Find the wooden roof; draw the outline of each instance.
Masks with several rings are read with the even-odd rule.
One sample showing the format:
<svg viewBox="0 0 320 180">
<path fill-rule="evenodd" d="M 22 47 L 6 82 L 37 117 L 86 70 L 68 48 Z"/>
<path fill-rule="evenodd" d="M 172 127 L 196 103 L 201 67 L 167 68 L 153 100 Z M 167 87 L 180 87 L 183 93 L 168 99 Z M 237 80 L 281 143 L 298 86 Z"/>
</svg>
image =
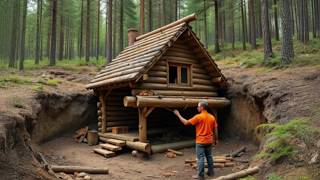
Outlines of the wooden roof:
<svg viewBox="0 0 320 180">
<path fill-rule="evenodd" d="M 182 22 L 174 26 L 166 25 L 170 27 L 163 30 L 160 28 L 146 34 L 137 37 L 134 44 L 126 48 L 110 63 L 106 65 L 104 69 L 99 72 L 90 82 L 85 88 L 94 89 L 104 87 L 109 87 L 111 86 L 116 87 L 120 86 L 124 84 L 134 83 L 138 81 L 161 57 L 165 53 L 168 48 L 172 47 L 174 43 L 184 32 L 189 31 L 193 40 L 197 42 L 202 52 L 206 58 L 209 63 L 220 76 L 222 80 L 218 83 L 222 86 L 226 86 L 226 80 L 225 78 L 207 51 L 191 29 L 187 22 Z"/>
</svg>

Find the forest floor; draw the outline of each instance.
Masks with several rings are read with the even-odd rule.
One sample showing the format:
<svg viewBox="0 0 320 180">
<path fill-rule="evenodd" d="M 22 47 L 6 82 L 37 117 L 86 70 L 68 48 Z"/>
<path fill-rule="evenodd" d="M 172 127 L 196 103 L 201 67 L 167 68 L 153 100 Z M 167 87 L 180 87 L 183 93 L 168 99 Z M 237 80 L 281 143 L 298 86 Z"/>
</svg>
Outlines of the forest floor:
<svg viewBox="0 0 320 180">
<path fill-rule="evenodd" d="M 169 158 L 165 156 L 165 153 L 160 153 L 152 155 L 151 157 L 147 159 L 141 156 L 133 157 L 129 151 L 122 153 L 115 157 L 106 159 L 99 155 L 93 153 L 92 151 L 96 146 L 89 146 L 83 143 L 77 143 L 72 139 L 72 135 L 67 134 L 63 136 L 41 145 L 40 149 L 47 158 L 52 164 L 65 165 L 79 165 L 95 167 L 107 167 L 110 171 L 110 175 L 96 175 L 91 177 L 95 179 L 113 179 L 118 180 L 126 179 L 131 180 L 154 179 L 191 179 L 191 176 L 197 174 L 196 170 L 184 162 L 187 159 L 196 159 L 195 148 L 190 148 L 179 150 L 185 154 L 182 156 L 178 156 L 175 158 Z M 237 159 L 248 160 L 257 152 L 258 148 L 256 145 L 236 139 L 228 139 L 220 141 L 219 145 L 213 148 L 213 155 L 224 155 L 232 152 L 240 147 L 244 146 L 248 147 L 246 153 Z M 234 167 L 215 168 L 215 177 L 222 175 L 228 174 L 235 171 L 249 167 L 249 163 L 236 163 L 238 164 Z"/>
</svg>

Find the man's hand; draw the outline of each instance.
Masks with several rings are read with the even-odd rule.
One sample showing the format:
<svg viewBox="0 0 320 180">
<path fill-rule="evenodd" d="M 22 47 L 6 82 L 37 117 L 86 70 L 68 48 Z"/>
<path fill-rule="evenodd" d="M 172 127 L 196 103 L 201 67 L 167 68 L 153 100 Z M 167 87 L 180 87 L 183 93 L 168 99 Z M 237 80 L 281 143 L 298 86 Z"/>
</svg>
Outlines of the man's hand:
<svg viewBox="0 0 320 180">
<path fill-rule="evenodd" d="M 178 110 L 176 109 L 172 111 L 174 112 L 173 113 L 178 117 L 180 116 L 180 114 Z"/>
</svg>

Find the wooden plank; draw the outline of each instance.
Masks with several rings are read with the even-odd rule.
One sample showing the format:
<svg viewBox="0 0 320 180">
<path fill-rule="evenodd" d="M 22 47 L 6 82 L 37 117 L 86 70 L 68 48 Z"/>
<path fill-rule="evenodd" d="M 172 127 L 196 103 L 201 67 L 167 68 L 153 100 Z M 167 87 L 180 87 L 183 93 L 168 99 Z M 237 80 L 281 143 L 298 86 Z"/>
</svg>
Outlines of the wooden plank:
<svg viewBox="0 0 320 180">
<path fill-rule="evenodd" d="M 139 139 L 137 135 L 135 134 L 128 133 L 126 134 L 121 134 L 105 133 L 98 133 L 100 137 L 115 139 L 126 141 L 138 141 Z"/>
<path fill-rule="evenodd" d="M 119 146 L 118 146 L 111 144 L 105 143 L 107 144 L 100 144 L 100 146 L 104 149 L 108 150 L 113 151 L 113 152 L 122 150 L 123 149 Z"/>
<path fill-rule="evenodd" d="M 116 155 L 115 152 L 110 151 L 103 149 L 99 149 L 97 148 L 93 150 L 94 152 L 103 156 L 106 158 L 113 157 Z"/>
<path fill-rule="evenodd" d="M 111 144 L 122 147 L 126 145 L 126 142 L 122 140 L 114 139 L 107 138 L 101 137 L 98 138 L 103 142 Z"/>
</svg>

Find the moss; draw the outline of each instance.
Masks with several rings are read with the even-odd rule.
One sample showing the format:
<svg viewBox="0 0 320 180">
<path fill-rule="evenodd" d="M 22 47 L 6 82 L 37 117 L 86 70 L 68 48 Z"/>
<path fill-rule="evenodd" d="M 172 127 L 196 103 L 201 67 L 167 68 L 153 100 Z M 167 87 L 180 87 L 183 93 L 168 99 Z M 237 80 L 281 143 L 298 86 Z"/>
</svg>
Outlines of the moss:
<svg viewBox="0 0 320 180">
<path fill-rule="evenodd" d="M 256 178 L 252 176 L 246 176 L 248 177 L 240 178 L 240 180 L 256 180 Z"/>
<path fill-rule="evenodd" d="M 10 100 L 12 105 L 17 108 L 25 108 L 23 100 L 17 97 L 12 97 Z"/>
<path fill-rule="evenodd" d="M 292 140 L 298 139 L 306 143 L 311 142 L 311 138 L 320 133 L 320 131 L 312 126 L 310 119 L 304 118 L 306 119 L 294 119 L 289 122 L 285 124 L 264 124 L 257 127 L 257 129 L 264 130 L 268 129 L 269 131 L 266 135 L 268 139 L 263 150 L 254 157 L 257 159 L 270 159 L 271 161 L 275 161 L 283 157 L 289 157 L 295 154 L 296 144 Z"/>
</svg>

